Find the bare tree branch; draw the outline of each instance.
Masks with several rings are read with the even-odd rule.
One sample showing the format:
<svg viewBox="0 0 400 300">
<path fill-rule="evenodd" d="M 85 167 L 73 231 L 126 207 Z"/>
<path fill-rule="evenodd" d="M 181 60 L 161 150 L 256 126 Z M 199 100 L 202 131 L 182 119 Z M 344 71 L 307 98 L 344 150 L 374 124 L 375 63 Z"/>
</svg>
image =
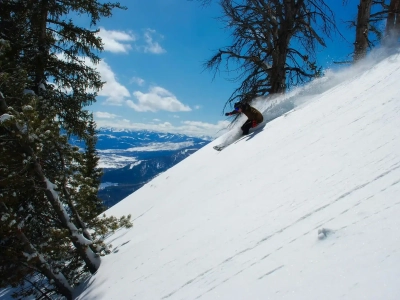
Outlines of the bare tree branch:
<svg viewBox="0 0 400 300">
<path fill-rule="evenodd" d="M 226 102 L 239 101 L 250 102 L 253 98 L 265 95 L 284 92 L 289 86 L 305 82 L 319 75 L 321 70 L 316 66 L 315 53 L 318 46 L 325 47 L 324 37 L 330 37 L 331 32 L 338 31 L 335 24 L 333 13 L 323 0 L 221 0 L 217 0 L 223 11 L 221 19 L 233 36 L 231 45 L 221 48 L 204 64 L 205 68 L 214 71 L 214 77 L 221 72 L 221 63 L 226 62 L 222 69 L 227 73 L 230 80 L 240 83 Z M 232 77 L 231 73 L 238 74 Z"/>
</svg>

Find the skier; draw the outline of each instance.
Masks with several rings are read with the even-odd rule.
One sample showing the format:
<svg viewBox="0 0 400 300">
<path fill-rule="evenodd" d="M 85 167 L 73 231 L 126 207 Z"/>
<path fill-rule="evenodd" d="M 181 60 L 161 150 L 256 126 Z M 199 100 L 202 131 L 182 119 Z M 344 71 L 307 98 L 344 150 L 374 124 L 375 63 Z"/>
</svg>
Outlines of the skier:
<svg viewBox="0 0 400 300">
<path fill-rule="evenodd" d="M 241 128 L 243 132 L 243 136 L 244 135 L 250 134 L 249 133 L 250 128 L 253 128 L 257 126 L 262 122 L 263 122 L 263 116 L 258 110 L 251 106 L 247 103 L 236 102 L 234 105 L 234 111 L 225 113 L 225 116 L 229 116 L 238 114 L 242 113 L 246 115 L 249 119 L 243 124 Z"/>
</svg>

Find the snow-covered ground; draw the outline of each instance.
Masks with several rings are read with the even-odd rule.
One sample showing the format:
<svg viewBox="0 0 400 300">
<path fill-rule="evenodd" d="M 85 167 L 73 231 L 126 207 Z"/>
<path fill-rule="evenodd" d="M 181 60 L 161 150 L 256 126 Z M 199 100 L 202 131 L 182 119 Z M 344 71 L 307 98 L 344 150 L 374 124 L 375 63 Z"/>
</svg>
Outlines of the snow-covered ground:
<svg viewBox="0 0 400 300">
<path fill-rule="evenodd" d="M 400 299 L 400 89 L 400 55 L 395 54 L 365 70 L 353 68 L 339 74 L 329 74 L 337 83 L 324 90 L 320 87 L 327 81 L 313 85 L 318 91 L 302 98 L 301 105 L 268 123 L 262 129 L 218 152 L 211 148 L 233 134 L 224 135 L 156 178 L 109 210 L 107 214 L 120 215 L 132 213 L 135 226 L 129 230 L 120 230 L 108 239 L 114 248 L 113 253 L 103 259 L 100 269 L 88 282 L 79 299 L 321 299 Z M 284 103 L 287 96 L 275 100 Z"/>
<path fill-rule="evenodd" d="M 266 120 L 272 120 L 248 136 L 235 142 L 221 152 L 211 149 L 214 145 L 231 141 L 244 119 L 239 120 L 232 130 L 157 177 L 106 212 L 116 216 L 132 214 L 135 226 L 128 230 L 120 230 L 107 239 L 113 246 L 113 253 L 103 258 L 99 271 L 86 282 L 77 299 L 186 299 L 400 299 L 400 88 L 400 55 L 396 54 L 377 63 L 373 60 L 340 72 L 330 72 L 323 78 L 269 102 L 258 101 L 254 104 L 263 111 Z M 0 297 L 6 297 L 8 290 L 2 290 Z"/>
</svg>

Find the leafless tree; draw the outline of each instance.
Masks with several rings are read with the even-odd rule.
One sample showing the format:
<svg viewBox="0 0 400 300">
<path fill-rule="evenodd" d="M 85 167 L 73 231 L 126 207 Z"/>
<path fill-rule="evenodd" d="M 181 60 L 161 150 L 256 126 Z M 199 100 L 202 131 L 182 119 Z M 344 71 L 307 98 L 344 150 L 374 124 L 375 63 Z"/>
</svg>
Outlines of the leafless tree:
<svg viewBox="0 0 400 300">
<path fill-rule="evenodd" d="M 285 92 L 288 87 L 304 82 L 320 75 L 321 69 L 317 67 L 315 53 L 318 45 L 325 47 L 324 37 L 329 37 L 332 31 L 336 29 L 333 13 L 323 0 L 225 0 L 219 0 L 223 13 L 222 20 L 231 32 L 233 40 L 231 45 L 219 49 L 205 64 L 206 68 L 212 70 L 216 73 L 220 71 L 222 62 L 226 62 L 224 69 L 231 74 L 236 74 L 228 79 L 241 83 L 226 102 L 239 101 L 248 102 L 258 96 Z"/>
<path fill-rule="evenodd" d="M 385 35 L 390 39 L 395 40 L 399 38 L 400 34 L 400 0 L 391 0 L 389 6 L 387 20 L 386 30 Z"/>
</svg>

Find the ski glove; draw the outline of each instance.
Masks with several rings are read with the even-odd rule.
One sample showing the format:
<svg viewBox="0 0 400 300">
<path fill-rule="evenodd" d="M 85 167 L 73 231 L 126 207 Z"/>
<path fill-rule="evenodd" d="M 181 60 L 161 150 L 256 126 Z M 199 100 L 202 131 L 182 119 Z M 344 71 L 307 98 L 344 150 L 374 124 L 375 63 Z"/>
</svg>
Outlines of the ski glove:
<svg viewBox="0 0 400 300">
<path fill-rule="evenodd" d="M 225 116 L 230 116 L 231 114 L 232 113 L 227 113 L 229 112 L 225 113 Z"/>
</svg>

